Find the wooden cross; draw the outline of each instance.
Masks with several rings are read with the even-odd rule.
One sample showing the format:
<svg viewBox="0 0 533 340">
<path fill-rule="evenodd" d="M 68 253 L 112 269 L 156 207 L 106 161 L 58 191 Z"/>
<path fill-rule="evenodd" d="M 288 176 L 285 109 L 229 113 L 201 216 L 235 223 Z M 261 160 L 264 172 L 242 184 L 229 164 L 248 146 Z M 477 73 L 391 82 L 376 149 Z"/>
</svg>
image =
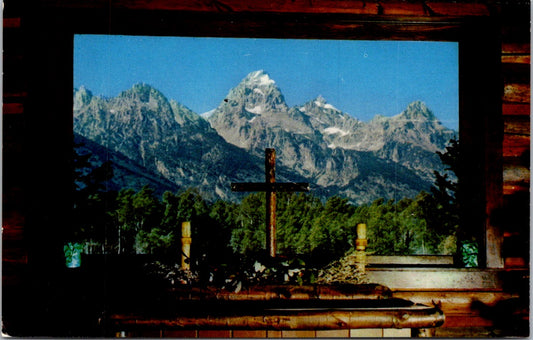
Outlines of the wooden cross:
<svg viewBox="0 0 533 340">
<path fill-rule="evenodd" d="M 249 191 L 264 191 L 266 194 L 266 201 L 265 205 L 266 211 L 266 224 L 267 236 L 266 234 L 267 249 L 271 257 L 276 257 L 276 192 L 298 192 L 309 191 L 309 183 L 275 183 L 275 149 L 267 148 L 265 151 L 265 182 L 231 183 L 231 190 L 240 192 Z"/>
</svg>

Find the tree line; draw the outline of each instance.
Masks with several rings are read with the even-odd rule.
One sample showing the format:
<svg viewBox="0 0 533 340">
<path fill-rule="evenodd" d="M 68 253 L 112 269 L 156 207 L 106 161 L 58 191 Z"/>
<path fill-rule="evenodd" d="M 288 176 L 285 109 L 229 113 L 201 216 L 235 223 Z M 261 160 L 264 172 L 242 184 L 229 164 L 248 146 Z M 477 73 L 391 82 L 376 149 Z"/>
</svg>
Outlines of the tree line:
<svg viewBox="0 0 533 340">
<path fill-rule="evenodd" d="M 223 201 L 207 202 L 194 187 L 175 193 L 167 192 L 159 196 L 148 185 L 139 190 L 123 189 L 117 192 L 106 190 L 102 183 L 112 175 L 111 164 L 105 163 L 97 167 L 91 166 L 89 161 L 90 155 L 79 155 L 75 153 L 75 180 L 74 227 L 72 237 L 85 244 L 87 253 L 148 254 L 171 256 L 178 260 L 181 256 L 181 222 L 190 221 L 192 226 L 192 259 L 196 261 L 206 261 L 213 264 L 237 261 L 263 253 L 266 244 L 265 209 L 265 193 L 249 193 L 238 203 Z M 436 173 L 436 180 L 432 192 L 421 192 L 414 198 L 403 198 L 397 201 L 378 199 L 370 204 L 355 206 L 345 198 L 334 196 L 324 201 L 310 193 L 277 193 L 277 241 L 278 255 L 289 257 L 302 256 L 324 263 L 337 259 L 355 248 L 356 224 L 367 223 L 368 252 L 382 255 L 431 254 L 452 254 L 456 252 L 459 220 L 455 199 L 456 183 L 445 175 Z M 439 154 L 453 171 L 454 152 L 458 143 L 451 142 L 448 152 Z"/>
</svg>

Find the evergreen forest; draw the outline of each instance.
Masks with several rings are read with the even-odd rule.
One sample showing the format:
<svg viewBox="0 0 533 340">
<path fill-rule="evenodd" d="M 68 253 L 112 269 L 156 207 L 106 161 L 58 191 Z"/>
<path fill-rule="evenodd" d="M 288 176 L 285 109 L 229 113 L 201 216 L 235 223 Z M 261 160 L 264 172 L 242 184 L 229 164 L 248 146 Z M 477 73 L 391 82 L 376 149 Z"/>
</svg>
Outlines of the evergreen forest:
<svg viewBox="0 0 533 340">
<path fill-rule="evenodd" d="M 194 187 L 175 193 L 167 191 L 158 196 L 153 188 L 146 186 L 137 191 L 126 188 L 117 192 L 106 190 L 105 179 L 113 175 L 110 164 L 105 163 L 95 167 L 90 163 L 90 154 L 81 155 L 74 152 L 75 175 L 75 195 L 72 233 L 69 238 L 84 245 L 84 252 L 88 254 L 147 254 L 175 259 L 178 263 L 181 258 L 181 223 L 189 220 L 192 226 L 191 269 L 205 267 L 222 268 L 245 262 L 255 263 L 264 256 L 266 240 L 265 213 L 265 193 L 244 194 L 240 203 L 221 201 L 207 202 Z M 368 253 L 384 255 L 435 254 L 456 254 L 458 239 L 468 239 L 469 235 L 458 233 L 459 218 L 456 198 L 458 189 L 456 180 L 451 180 L 448 175 L 435 172 L 436 180 L 431 192 L 420 192 L 416 197 L 393 200 L 378 199 L 367 205 L 355 206 L 345 198 L 334 196 L 324 201 L 310 193 L 277 193 L 277 254 L 283 259 L 294 259 L 318 267 L 322 267 L 355 249 L 356 227 L 357 223 L 367 223 Z M 458 148 L 458 143 L 452 140 L 446 152 L 438 154 L 451 171 L 455 171 Z"/>
</svg>

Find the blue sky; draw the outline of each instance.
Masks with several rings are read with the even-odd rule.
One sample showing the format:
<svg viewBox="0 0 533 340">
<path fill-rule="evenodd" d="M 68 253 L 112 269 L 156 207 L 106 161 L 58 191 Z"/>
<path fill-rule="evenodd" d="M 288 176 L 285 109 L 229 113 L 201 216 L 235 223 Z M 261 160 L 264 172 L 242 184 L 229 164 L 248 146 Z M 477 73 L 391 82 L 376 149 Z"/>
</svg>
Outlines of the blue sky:
<svg viewBox="0 0 533 340">
<path fill-rule="evenodd" d="M 214 38 L 76 35 L 74 43 L 74 86 L 78 88 L 83 85 L 97 95 L 112 97 L 140 82 L 150 84 L 159 90 L 169 99 L 174 99 L 200 114 L 217 107 L 231 89 L 237 85 L 249 72 L 262 69 L 269 73 L 283 93 L 289 106 L 300 105 L 321 95 L 331 104 L 361 120 L 367 121 L 377 114 L 392 116 L 404 110 L 411 101 L 423 100 L 445 126 L 456 129 L 458 125 L 458 44 L 438 42 L 309 40 L 270 39 Z"/>
</svg>

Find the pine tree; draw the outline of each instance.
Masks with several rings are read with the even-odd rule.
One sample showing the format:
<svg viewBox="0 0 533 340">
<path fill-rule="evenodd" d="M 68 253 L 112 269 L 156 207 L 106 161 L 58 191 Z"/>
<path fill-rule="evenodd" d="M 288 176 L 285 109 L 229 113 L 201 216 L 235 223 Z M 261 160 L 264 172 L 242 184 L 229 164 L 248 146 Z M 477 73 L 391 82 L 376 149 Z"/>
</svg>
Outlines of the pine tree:
<svg viewBox="0 0 533 340">
<path fill-rule="evenodd" d="M 87 242 L 92 245 L 97 245 L 100 250 L 106 239 L 107 230 L 111 225 L 107 212 L 110 202 L 114 201 L 114 192 L 107 190 L 106 184 L 113 176 L 113 171 L 110 162 L 105 162 L 99 165 L 91 163 L 92 154 L 82 152 L 81 144 L 75 144 L 73 148 L 73 219 L 72 224 L 74 228 L 71 235 L 67 236 L 73 241 L 82 242 Z"/>
<path fill-rule="evenodd" d="M 460 178 L 459 155 L 459 144 L 457 140 L 452 139 L 446 149 L 446 153 L 437 152 L 443 164 L 447 165 L 446 171 L 449 173 L 441 174 L 435 170 L 435 183 L 431 190 L 435 203 L 436 210 L 432 212 L 432 216 L 427 217 L 432 219 L 431 224 L 436 231 L 442 234 L 456 233 L 459 223 L 459 207 L 458 203 L 460 199 L 459 185 L 457 180 L 450 177 L 454 174 Z"/>
</svg>

